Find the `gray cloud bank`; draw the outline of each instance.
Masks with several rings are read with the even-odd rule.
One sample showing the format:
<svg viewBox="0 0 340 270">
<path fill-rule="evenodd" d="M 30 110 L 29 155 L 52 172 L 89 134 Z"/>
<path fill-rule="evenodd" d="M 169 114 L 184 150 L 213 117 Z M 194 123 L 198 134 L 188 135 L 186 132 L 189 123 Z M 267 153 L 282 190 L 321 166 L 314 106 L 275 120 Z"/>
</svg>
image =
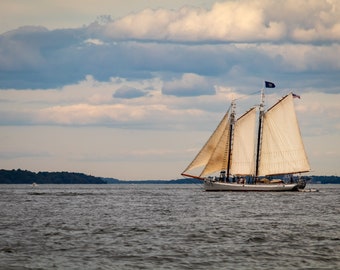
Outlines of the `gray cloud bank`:
<svg viewBox="0 0 340 270">
<path fill-rule="evenodd" d="M 316 1 L 312 4 L 308 1 L 300 1 L 298 6 L 294 1 L 231 1 L 214 4 L 210 9 L 184 7 L 178 10 L 148 9 L 114 20 L 108 19 L 104 22 L 95 22 L 81 28 L 49 30 L 43 27 L 26 26 L 0 35 L 0 89 L 39 89 L 58 88 L 81 81 L 89 74 L 99 81 L 108 81 L 113 77 L 122 77 L 130 80 L 151 78 L 159 76 L 164 80 L 163 95 L 194 96 L 204 94 L 214 94 L 214 85 L 221 77 L 234 83 L 241 78 L 263 77 L 271 76 L 278 80 L 284 80 L 287 74 L 299 77 L 309 81 L 309 87 L 320 87 L 325 77 L 332 83 L 323 91 L 337 93 L 339 84 L 340 54 L 340 6 L 339 1 Z M 119 90 L 115 95 L 127 94 L 133 97 L 144 94 L 135 91 Z M 317 72 L 320 78 L 314 77 Z"/>
<path fill-rule="evenodd" d="M 114 94 L 113 95 L 114 98 L 124 98 L 131 99 L 145 96 L 147 94 L 141 90 L 137 89 L 133 87 L 125 86 L 121 86 L 123 87 L 118 88 Z"/>
</svg>

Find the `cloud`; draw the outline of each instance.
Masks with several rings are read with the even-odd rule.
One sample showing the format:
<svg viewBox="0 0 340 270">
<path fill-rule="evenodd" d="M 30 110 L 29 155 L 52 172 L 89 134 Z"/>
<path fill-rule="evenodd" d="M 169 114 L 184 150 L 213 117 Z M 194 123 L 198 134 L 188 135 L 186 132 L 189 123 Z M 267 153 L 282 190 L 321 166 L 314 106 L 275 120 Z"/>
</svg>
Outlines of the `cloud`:
<svg viewBox="0 0 340 270">
<path fill-rule="evenodd" d="M 161 7 L 169 9 L 177 9 L 185 5 L 209 7 L 216 0 L 206 0 L 202 1 L 192 0 L 174 0 L 170 1 L 156 0 L 98 0 L 94 3 L 92 0 L 88 1 L 83 1 L 80 6 L 78 1 L 60 0 L 52 0 L 47 2 L 39 0 L 30 0 L 29 4 L 25 1 L 1 0 L 0 16 L 2 20 L 0 27 L 0 33 L 24 25 L 43 25 L 50 29 L 71 28 L 76 28 L 85 24 L 91 21 L 95 18 L 101 23 L 105 22 L 108 18 L 120 18 L 132 12 L 138 12 L 148 7 Z"/>
<path fill-rule="evenodd" d="M 167 129 L 171 127 L 174 129 L 180 129 L 186 122 L 186 118 L 195 115 L 202 115 L 204 118 L 194 120 L 191 125 L 198 121 L 206 121 L 211 115 L 204 115 L 204 112 L 199 110 L 185 109 L 180 110 L 171 108 L 164 104 L 120 104 L 102 105 L 75 104 L 64 106 L 54 106 L 45 108 L 31 112 L 31 124 L 38 125 L 56 125 L 79 126 L 107 126 L 119 128 L 144 129 Z"/>
<path fill-rule="evenodd" d="M 128 121 L 141 120 L 144 114 L 144 111 L 138 108 L 130 109 L 126 106 L 122 104 L 109 105 L 105 105 L 97 106 L 99 105 L 81 104 L 71 104 L 73 105 L 61 106 L 55 106 L 42 109 L 38 111 L 36 119 L 37 123 L 52 123 L 64 125 L 94 125 L 98 123 L 105 124 L 111 124 L 117 122 L 123 122 Z"/>
<path fill-rule="evenodd" d="M 295 77 L 298 81 L 309 82 L 308 89 L 317 87 L 322 91 L 333 93 L 338 92 L 340 62 L 336 56 L 340 54 L 338 29 L 339 5 L 337 1 L 300 1 L 298 7 L 294 1 L 242 1 L 216 2 L 210 9 L 185 6 L 179 9 L 147 9 L 127 15 L 115 20 L 108 20 L 101 23 L 95 22 L 81 28 L 49 30 L 43 27 L 23 27 L 0 35 L 0 89 L 54 89 L 76 84 L 88 75 L 101 82 L 110 82 L 111 78 L 123 78 L 130 81 L 157 78 L 165 81 L 162 93 L 172 95 L 200 95 L 213 94 L 213 84 L 225 84 L 240 88 L 249 93 L 254 81 L 271 76 L 275 79 L 284 81 L 288 77 Z M 193 74 L 202 77 L 203 85 L 196 85 L 196 91 L 188 86 L 190 78 L 178 79 L 185 74 Z M 334 84 L 327 88 L 320 88 L 326 78 Z M 174 89 L 177 84 L 182 89 Z M 316 78 L 315 73 L 322 74 Z"/>
<path fill-rule="evenodd" d="M 98 39 L 92 39 L 90 38 L 86 40 L 85 39 L 84 43 L 92 45 L 103 45 L 106 44 L 102 41 Z"/>
<path fill-rule="evenodd" d="M 303 128 L 308 131 L 307 135 L 311 136 L 332 135 L 340 133 L 340 127 L 337 120 L 340 119 L 340 114 L 339 93 L 335 94 L 325 94 L 312 92 L 301 95 L 301 100 L 298 102 L 296 102 L 296 108 L 298 115 L 304 115 L 305 121 L 301 123 Z"/>
<path fill-rule="evenodd" d="M 86 79 L 77 84 L 66 86 L 61 89 L 37 90 L 7 90 L 2 92 L 0 115 L 0 125 L 39 125 L 72 126 L 108 126 L 126 128 L 147 129 L 166 129 L 171 126 L 175 129 L 179 129 L 183 128 L 188 117 L 197 116 L 201 116 L 186 126 L 194 125 L 196 121 L 200 121 L 210 119 L 214 113 L 205 114 L 205 112 L 197 106 L 190 105 L 191 101 L 179 101 L 175 96 L 164 96 L 161 92 L 161 88 L 162 82 L 154 79 L 150 80 L 129 81 L 129 88 L 126 80 L 122 78 L 112 78 L 110 82 L 102 82 L 96 81 L 92 76 L 87 76 Z M 117 89 L 121 91 L 121 98 L 112 98 L 112 89 Z M 143 88 L 148 89 L 147 91 L 137 90 Z M 195 102 L 195 104 L 200 104 L 200 102 Z M 132 98 L 138 96 L 138 98 Z"/>
<path fill-rule="evenodd" d="M 114 98 L 122 98 L 129 99 L 141 97 L 146 95 L 146 93 L 144 91 L 137 89 L 133 87 L 125 86 L 123 86 L 118 89 L 117 89 L 113 95 Z"/>
<path fill-rule="evenodd" d="M 190 73 L 186 73 L 179 79 L 165 82 L 162 90 L 162 93 L 166 95 L 183 96 L 194 96 L 207 95 L 211 95 L 215 94 L 215 91 L 212 85 L 211 85 L 202 77 L 195 74 Z"/>
<path fill-rule="evenodd" d="M 294 0 L 284 1 L 244 0 L 240 1 L 233 1 L 217 2 L 209 9 L 190 7 L 183 7 L 179 10 L 153 9 L 146 9 L 140 12 L 131 14 L 111 22 L 106 26 L 105 34 L 112 39 L 133 39 L 201 42 L 206 41 L 241 42 L 276 41 L 307 42 L 336 42 L 340 40 L 340 24 L 338 20 L 340 16 L 339 2 L 335 0 L 331 1 L 314 1 L 300 0 L 298 6 Z"/>
</svg>

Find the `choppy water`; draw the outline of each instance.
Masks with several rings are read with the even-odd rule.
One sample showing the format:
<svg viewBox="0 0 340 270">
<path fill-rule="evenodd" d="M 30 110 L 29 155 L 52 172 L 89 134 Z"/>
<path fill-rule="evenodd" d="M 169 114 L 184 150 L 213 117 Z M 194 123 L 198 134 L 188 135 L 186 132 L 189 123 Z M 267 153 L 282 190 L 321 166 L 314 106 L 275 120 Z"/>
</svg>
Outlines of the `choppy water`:
<svg viewBox="0 0 340 270">
<path fill-rule="evenodd" d="M 23 185 L 0 185 L 0 269 L 340 269 L 340 185 L 318 185 L 319 192 L 315 193 L 209 193 L 202 191 L 199 185 L 41 185 L 35 188 Z"/>
</svg>

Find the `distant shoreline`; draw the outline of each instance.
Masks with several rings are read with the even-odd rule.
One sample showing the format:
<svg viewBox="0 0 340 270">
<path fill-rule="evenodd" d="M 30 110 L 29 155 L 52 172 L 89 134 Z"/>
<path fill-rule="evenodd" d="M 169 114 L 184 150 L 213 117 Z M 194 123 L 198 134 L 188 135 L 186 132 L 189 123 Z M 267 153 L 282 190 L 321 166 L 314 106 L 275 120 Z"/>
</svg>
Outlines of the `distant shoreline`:
<svg viewBox="0 0 340 270">
<path fill-rule="evenodd" d="M 40 172 L 36 173 L 31 171 L 18 169 L 8 170 L 0 169 L 0 184 L 30 184 L 34 183 L 39 184 L 199 184 L 203 181 L 195 179 L 188 178 L 169 180 L 121 180 L 113 178 L 109 178 L 97 177 L 81 173 L 67 172 Z M 336 176 L 309 176 L 311 180 L 307 183 L 316 184 L 340 184 L 340 177 Z"/>
<path fill-rule="evenodd" d="M 36 173 L 31 171 L 19 169 L 8 170 L 0 169 L 0 184 L 65 184 L 197 184 L 203 182 L 200 180 L 188 178 L 184 179 L 166 180 L 121 180 L 113 178 L 109 178 L 97 177 L 81 173 L 67 172 L 40 172 Z"/>
</svg>

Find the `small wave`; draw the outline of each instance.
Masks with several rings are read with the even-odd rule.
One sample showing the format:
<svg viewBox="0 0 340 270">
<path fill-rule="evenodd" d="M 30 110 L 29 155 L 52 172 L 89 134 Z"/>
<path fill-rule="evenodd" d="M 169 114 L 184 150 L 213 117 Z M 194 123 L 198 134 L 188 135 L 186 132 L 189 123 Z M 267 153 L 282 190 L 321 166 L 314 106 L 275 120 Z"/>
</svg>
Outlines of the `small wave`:
<svg viewBox="0 0 340 270">
<path fill-rule="evenodd" d="M 10 247 L 4 247 L 0 249 L 0 253 L 14 253 L 14 249 Z"/>
<path fill-rule="evenodd" d="M 256 243 L 263 243 L 267 241 L 267 238 L 264 236 L 253 236 L 255 237 L 250 237 L 249 240 L 248 238 L 246 242 L 251 243 L 251 242 Z"/>
<path fill-rule="evenodd" d="M 28 195 L 37 196 L 95 196 L 108 195 L 104 193 L 93 193 L 88 192 L 84 193 L 80 192 L 40 192 L 36 191 L 38 192 L 29 192 Z"/>
</svg>

